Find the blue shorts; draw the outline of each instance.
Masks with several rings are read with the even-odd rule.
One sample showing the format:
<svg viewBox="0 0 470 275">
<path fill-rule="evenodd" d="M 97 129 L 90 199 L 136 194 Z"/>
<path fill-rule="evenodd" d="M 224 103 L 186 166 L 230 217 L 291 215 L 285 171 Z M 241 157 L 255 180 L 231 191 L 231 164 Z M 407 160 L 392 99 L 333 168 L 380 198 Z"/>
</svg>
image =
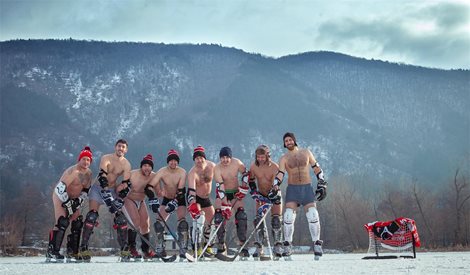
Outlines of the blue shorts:
<svg viewBox="0 0 470 275">
<path fill-rule="evenodd" d="M 99 205 L 101 205 L 105 204 L 101 196 L 101 190 L 103 190 L 99 185 L 95 184 L 93 184 L 90 189 L 89 193 L 88 194 L 88 199 L 91 200 L 98 202 Z M 114 198 L 116 198 L 118 197 L 116 192 L 114 188 L 112 188 L 108 191 L 110 191 Z"/>
<path fill-rule="evenodd" d="M 298 206 L 302 205 L 304 206 L 308 204 L 316 201 L 315 193 L 311 184 L 304 184 L 302 185 L 288 185 L 286 191 L 286 195 L 285 202 L 287 203 L 292 202 L 296 202 Z"/>
</svg>

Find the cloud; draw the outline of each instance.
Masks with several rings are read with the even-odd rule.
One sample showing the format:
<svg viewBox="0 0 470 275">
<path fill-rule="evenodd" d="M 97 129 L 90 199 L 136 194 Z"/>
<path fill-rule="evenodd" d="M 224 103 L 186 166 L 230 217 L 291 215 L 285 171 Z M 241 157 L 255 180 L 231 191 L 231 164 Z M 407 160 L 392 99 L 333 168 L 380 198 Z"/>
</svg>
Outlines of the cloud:
<svg viewBox="0 0 470 275">
<path fill-rule="evenodd" d="M 365 19 L 346 17 L 340 19 L 325 21 L 318 27 L 318 34 L 315 40 L 326 47 L 354 55 L 365 57 L 392 60 L 432 67 L 447 68 L 470 68 L 470 38 L 468 34 L 470 23 L 468 11 L 470 6 L 462 3 L 439 3 L 435 5 L 411 10 L 404 13 L 387 17 Z"/>
</svg>

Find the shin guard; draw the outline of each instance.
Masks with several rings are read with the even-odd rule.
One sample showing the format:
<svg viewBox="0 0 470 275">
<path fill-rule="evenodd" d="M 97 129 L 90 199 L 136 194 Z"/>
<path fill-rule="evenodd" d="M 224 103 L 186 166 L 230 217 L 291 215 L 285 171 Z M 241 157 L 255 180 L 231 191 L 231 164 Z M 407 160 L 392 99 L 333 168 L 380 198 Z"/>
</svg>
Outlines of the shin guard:
<svg viewBox="0 0 470 275">
<path fill-rule="evenodd" d="M 237 236 L 240 242 L 243 243 L 246 241 L 247 229 L 247 217 L 246 212 L 245 212 L 243 207 L 239 207 L 235 215 L 236 222 L 237 228 Z"/>
<path fill-rule="evenodd" d="M 294 230 L 294 224 L 296 216 L 296 212 L 292 209 L 291 208 L 287 208 L 285 211 L 284 216 L 284 233 L 285 241 L 289 242 L 290 243 L 292 242 Z"/>
</svg>

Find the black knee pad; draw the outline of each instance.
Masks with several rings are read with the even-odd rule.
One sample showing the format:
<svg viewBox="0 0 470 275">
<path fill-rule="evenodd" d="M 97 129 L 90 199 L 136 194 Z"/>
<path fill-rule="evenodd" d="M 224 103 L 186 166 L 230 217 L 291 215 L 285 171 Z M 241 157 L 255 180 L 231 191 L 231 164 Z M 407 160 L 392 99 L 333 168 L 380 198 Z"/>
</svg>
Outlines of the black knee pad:
<svg viewBox="0 0 470 275">
<path fill-rule="evenodd" d="M 220 209 L 217 209 L 214 215 L 214 223 L 217 224 L 221 224 L 219 223 L 223 222 L 224 219 L 222 213 Z"/>
<path fill-rule="evenodd" d="M 69 219 L 64 217 L 65 216 L 60 216 L 57 221 L 56 227 L 61 231 L 65 231 L 69 225 Z"/>
<path fill-rule="evenodd" d="M 247 216 L 246 212 L 245 212 L 243 207 L 239 207 L 235 215 L 236 220 L 239 221 L 245 220 L 245 221 L 247 220 Z"/>
<path fill-rule="evenodd" d="M 281 219 L 279 215 L 273 215 L 271 220 L 271 224 L 274 231 L 275 230 L 281 229 L 282 224 Z"/>
<path fill-rule="evenodd" d="M 162 221 L 157 220 L 154 224 L 154 228 L 156 233 L 158 234 L 159 233 L 163 233 L 164 231 L 164 226 L 162 222 Z"/>
<path fill-rule="evenodd" d="M 88 212 L 86 218 L 85 217 L 85 222 L 86 224 L 95 226 L 97 222 L 99 215 L 97 211 L 93 210 L 92 210 Z"/>
<path fill-rule="evenodd" d="M 242 207 L 240 207 L 237 211 L 236 215 L 235 215 L 237 227 L 237 235 L 238 239 L 242 242 L 245 242 L 246 240 L 247 226 L 247 217 L 246 213 Z"/>
<path fill-rule="evenodd" d="M 178 222 L 177 228 L 178 232 L 187 232 L 189 228 L 189 226 L 186 220 L 182 220 Z"/>
<path fill-rule="evenodd" d="M 83 221 L 83 217 L 81 214 L 76 220 L 72 221 L 71 226 L 71 232 L 74 233 L 79 233 L 81 231 L 84 224 Z"/>
<path fill-rule="evenodd" d="M 257 215 L 254 220 L 253 223 L 253 224 L 256 228 L 256 225 L 260 222 L 261 218 L 261 217 Z M 263 224 L 261 224 L 260 227 L 261 229 L 263 226 Z M 264 221 L 263 222 L 264 224 Z"/>
<path fill-rule="evenodd" d="M 119 212 L 115 215 L 114 222 L 118 227 L 122 227 L 127 225 L 127 219 L 125 217 L 123 213 Z"/>
</svg>

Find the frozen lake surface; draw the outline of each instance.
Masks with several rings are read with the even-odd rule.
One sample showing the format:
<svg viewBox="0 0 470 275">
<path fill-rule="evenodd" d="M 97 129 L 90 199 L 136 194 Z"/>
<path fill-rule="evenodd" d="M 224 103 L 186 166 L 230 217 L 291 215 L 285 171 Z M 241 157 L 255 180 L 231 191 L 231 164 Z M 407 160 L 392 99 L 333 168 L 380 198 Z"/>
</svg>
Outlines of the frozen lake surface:
<svg viewBox="0 0 470 275">
<path fill-rule="evenodd" d="M 367 254 L 325 254 L 320 261 L 314 261 L 312 254 L 294 254 L 291 261 L 255 261 L 251 259 L 247 261 L 223 262 L 217 260 L 192 263 L 176 261 L 172 263 L 154 262 L 143 262 L 117 263 L 118 258 L 110 256 L 104 257 L 93 257 L 91 263 L 44 263 L 44 257 L 0 257 L 0 274 L 4 275 L 17 274 L 50 274 L 55 275 L 88 274 L 114 275 L 119 274 L 187 274 L 200 275 L 198 274 L 217 275 L 248 274 L 368 274 L 470 274 L 470 252 L 425 252 L 417 254 L 417 259 L 361 260 Z"/>
</svg>

